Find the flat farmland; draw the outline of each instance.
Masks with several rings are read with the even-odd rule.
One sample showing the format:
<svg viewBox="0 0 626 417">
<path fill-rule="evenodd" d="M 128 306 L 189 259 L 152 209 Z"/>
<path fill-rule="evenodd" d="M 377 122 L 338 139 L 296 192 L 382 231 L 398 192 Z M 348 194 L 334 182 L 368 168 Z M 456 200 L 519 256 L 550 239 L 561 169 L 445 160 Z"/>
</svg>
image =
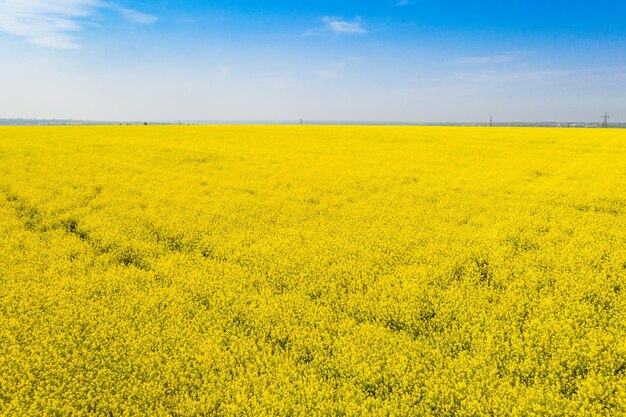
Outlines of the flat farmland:
<svg viewBox="0 0 626 417">
<path fill-rule="evenodd" d="M 614 129 L 292 126 L 103 126 L 0 128 L 0 415 L 178 416 L 529 416 L 626 415 L 626 131 Z"/>
</svg>

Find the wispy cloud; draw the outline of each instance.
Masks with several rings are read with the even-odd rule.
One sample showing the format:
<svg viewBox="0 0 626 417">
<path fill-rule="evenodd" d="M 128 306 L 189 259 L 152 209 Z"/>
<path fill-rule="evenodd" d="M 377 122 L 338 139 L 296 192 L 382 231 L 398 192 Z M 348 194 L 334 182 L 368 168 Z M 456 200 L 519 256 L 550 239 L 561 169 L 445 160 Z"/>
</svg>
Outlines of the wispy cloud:
<svg viewBox="0 0 626 417">
<path fill-rule="evenodd" d="M 73 34 L 82 30 L 88 25 L 92 24 L 96 14 L 102 10 L 114 10 L 130 22 L 140 24 L 150 24 L 155 22 L 157 18 L 122 5 L 104 0 L 0 0 L 0 31 L 23 37 L 29 42 L 43 47 L 61 49 L 78 49 L 79 45 L 75 40 Z"/>
<path fill-rule="evenodd" d="M 122 6 L 117 5 L 113 7 L 124 17 L 124 18 L 130 22 L 138 24 L 154 24 L 157 20 L 156 16 L 148 14 L 132 9 Z"/>
<path fill-rule="evenodd" d="M 495 55 L 472 56 L 462 57 L 454 60 L 453 63 L 463 65 L 485 65 L 502 64 L 510 62 L 516 58 L 512 55 L 508 54 L 497 54 Z"/>
<path fill-rule="evenodd" d="M 399 7 L 409 5 L 410 3 L 410 1 L 408 0 L 399 0 L 394 4 Z"/>
<path fill-rule="evenodd" d="M 304 36 L 311 36 L 332 34 L 337 36 L 340 35 L 359 35 L 368 33 L 368 30 L 363 25 L 361 17 L 357 17 L 352 20 L 349 20 L 339 17 L 326 16 L 321 19 L 323 26 L 308 30 L 301 35 Z"/>
<path fill-rule="evenodd" d="M 312 74 L 320 78 L 327 79 L 338 79 L 342 77 L 342 74 L 343 66 L 335 66 L 334 68 L 317 70 L 313 71 L 312 70 Z"/>
<path fill-rule="evenodd" d="M 225 79 L 230 76 L 231 70 L 229 66 L 223 65 L 218 67 L 218 77 L 221 79 Z"/>
<path fill-rule="evenodd" d="M 329 80 L 340 79 L 345 77 L 345 72 L 356 64 L 363 62 L 363 59 L 359 57 L 346 57 L 345 59 L 336 62 L 329 66 L 328 67 L 312 71 L 311 70 L 311 74 L 315 75 L 316 77 Z"/>
<path fill-rule="evenodd" d="M 513 86 L 528 85 L 548 85 L 553 86 L 565 85 L 575 89 L 579 89 L 585 86 L 622 86 L 626 85 L 626 68 L 622 67 L 609 67 L 603 68 L 599 67 L 597 68 L 563 69 L 538 69 L 516 70 L 493 70 L 473 72 L 457 75 L 457 80 L 465 83 L 469 83 L 477 85 L 483 85 L 487 84 L 498 85 L 508 84 Z"/>
<path fill-rule="evenodd" d="M 357 17 L 351 21 L 336 17 L 325 16 L 322 20 L 325 26 L 326 30 L 338 34 L 362 34 L 367 33 L 367 30 L 363 27 L 362 22 L 360 17 Z"/>
</svg>

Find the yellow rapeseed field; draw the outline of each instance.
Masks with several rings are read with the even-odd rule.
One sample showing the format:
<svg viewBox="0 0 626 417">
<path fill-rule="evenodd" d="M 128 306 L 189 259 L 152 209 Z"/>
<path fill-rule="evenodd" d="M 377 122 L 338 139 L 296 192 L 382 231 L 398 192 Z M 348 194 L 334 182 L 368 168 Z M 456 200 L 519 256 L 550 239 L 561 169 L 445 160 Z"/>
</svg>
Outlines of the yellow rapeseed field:
<svg viewBox="0 0 626 417">
<path fill-rule="evenodd" d="M 0 127 L 0 416 L 626 416 L 626 131 L 614 129 L 544 129 L 428 127 L 229 126 Z"/>
</svg>

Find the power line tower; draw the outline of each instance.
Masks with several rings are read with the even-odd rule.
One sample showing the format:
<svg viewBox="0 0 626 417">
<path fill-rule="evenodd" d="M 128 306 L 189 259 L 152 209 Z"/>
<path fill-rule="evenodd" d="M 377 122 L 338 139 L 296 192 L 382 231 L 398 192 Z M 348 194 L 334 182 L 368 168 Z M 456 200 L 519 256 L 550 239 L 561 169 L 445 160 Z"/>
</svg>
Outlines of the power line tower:
<svg viewBox="0 0 626 417">
<path fill-rule="evenodd" d="M 491 115 L 490 120 L 489 126 L 492 127 L 493 127 L 493 115 L 492 117 Z"/>
<path fill-rule="evenodd" d="M 608 119 L 610 118 L 610 114 L 609 113 L 605 113 L 603 117 L 603 121 L 602 126 L 604 128 L 608 128 Z"/>
</svg>

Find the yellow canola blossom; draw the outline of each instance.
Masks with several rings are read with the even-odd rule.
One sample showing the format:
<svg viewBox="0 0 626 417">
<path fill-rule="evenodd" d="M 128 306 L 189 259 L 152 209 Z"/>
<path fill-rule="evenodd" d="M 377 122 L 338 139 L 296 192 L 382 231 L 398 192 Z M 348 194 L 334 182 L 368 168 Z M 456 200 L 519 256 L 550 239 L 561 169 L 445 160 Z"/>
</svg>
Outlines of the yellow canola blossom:
<svg viewBox="0 0 626 417">
<path fill-rule="evenodd" d="M 0 416 L 626 416 L 626 131 L 614 129 L 547 129 L 420 127 L 231 126 L 0 127 Z"/>
</svg>

